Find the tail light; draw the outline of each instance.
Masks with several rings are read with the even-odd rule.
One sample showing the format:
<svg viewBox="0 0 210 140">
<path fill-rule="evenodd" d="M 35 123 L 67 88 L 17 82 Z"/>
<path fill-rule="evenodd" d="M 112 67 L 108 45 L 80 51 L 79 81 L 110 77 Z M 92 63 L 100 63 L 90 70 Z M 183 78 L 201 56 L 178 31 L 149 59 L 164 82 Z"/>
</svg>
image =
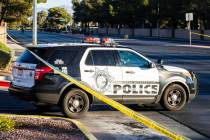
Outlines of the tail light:
<svg viewBox="0 0 210 140">
<path fill-rule="evenodd" d="M 46 67 L 37 67 L 35 71 L 35 80 L 41 80 L 43 78 L 44 74 L 49 73 L 53 71 L 50 67 L 44 66 Z"/>
</svg>

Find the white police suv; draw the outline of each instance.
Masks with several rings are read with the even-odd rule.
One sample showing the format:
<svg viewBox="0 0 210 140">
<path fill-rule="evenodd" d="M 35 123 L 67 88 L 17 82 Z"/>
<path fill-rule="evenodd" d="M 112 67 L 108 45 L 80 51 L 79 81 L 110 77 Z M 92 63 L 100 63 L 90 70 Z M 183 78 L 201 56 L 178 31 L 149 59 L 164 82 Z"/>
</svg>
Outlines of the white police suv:
<svg viewBox="0 0 210 140">
<path fill-rule="evenodd" d="M 28 48 L 51 64 L 58 68 L 65 73 L 80 81 L 107 96 L 123 104 L 156 104 L 160 102 L 163 107 L 168 110 L 174 111 L 182 109 L 186 103 L 194 99 L 197 93 L 197 80 L 194 73 L 181 68 L 156 64 L 136 51 L 129 48 L 121 47 L 101 47 L 100 45 L 84 44 L 63 44 L 59 45 L 53 44 L 49 45 L 39 45 L 35 47 Z M 34 57 L 27 49 L 17 60 L 14 64 L 13 71 L 13 80 L 9 89 L 11 95 L 15 96 L 21 99 L 32 101 L 36 107 L 44 109 L 51 107 L 53 105 L 59 105 L 65 115 L 72 118 L 78 118 L 84 115 L 88 110 L 90 105 L 99 103 L 101 102 L 75 85 L 67 81 L 59 75 L 55 74 L 52 69 L 48 67 Z"/>
</svg>

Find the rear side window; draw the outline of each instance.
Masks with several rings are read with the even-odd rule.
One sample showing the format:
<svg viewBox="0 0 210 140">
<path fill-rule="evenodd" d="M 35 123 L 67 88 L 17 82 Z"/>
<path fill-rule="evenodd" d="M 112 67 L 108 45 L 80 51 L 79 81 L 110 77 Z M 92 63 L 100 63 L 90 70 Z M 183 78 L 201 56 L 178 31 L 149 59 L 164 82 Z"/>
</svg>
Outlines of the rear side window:
<svg viewBox="0 0 210 140">
<path fill-rule="evenodd" d="M 21 56 L 15 61 L 25 63 L 30 63 L 37 64 L 38 62 L 38 60 L 27 50 L 25 51 L 21 54 Z"/>
<path fill-rule="evenodd" d="M 27 63 L 37 64 L 39 62 L 34 55 L 33 57 L 33 53 L 32 55 L 28 50 L 25 50 L 16 61 L 18 62 Z M 46 49 L 33 49 L 32 51 L 38 55 L 38 56 L 43 57 L 46 52 Z"/>
<path fill-rule="evenodd" d="M 69 65 L 73 64 L 74 61 L 79 52 L 75 50 L 67 51 L 69 50 L 58 50 L 54 51 L 48 61 L 50 64 L 57 65 Z"/>
<path fill-rule="evenodd" d="M 114 53 L 112 50 L 94 50 L 90 51 L 87 57 L 85 64 L 88 65 L 104 66 L 116 66 L 116 63 Z"/>
</svg>

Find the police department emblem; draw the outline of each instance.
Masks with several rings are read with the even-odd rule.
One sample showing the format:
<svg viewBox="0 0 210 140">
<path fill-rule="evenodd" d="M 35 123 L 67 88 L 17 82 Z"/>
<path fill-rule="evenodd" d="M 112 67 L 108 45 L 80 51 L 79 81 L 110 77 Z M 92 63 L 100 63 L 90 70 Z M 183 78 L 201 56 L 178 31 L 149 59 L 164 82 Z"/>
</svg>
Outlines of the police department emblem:
<svg viewBox="0 0 210 140">
<path fill-rule="evenodd" d="M 97 90 L 99 90 L 101 92 L 107 91 L 107 90 L 111 89 L 111 84 L 113 80 L 113 78 L 109 75 L 108 70 L 109 69 L 99 70 L 101 69 L 96 69 L 96 71 L 94 75 L 94 77 L 96 85 Z"/>
</svg>

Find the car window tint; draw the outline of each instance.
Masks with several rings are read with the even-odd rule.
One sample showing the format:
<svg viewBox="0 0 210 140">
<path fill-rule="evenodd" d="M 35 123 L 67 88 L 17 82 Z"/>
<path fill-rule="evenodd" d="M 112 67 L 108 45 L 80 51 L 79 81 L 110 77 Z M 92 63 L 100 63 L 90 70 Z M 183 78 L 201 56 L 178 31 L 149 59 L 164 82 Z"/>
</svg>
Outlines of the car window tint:
<svg viewBox="0 0 210 140">
<path fill-rule="evenodd" d="M 119 51 L 120 62 L 120 66 L 134 67 L 138 67 L 147 68 L 149 63 L 149 62 L 140 56 L 132 52 L 128 51 Z"/>
<path fill-rule="evenodd" d="M 91 52 L 90 51 L 86 59 L 85 64 L 88 65 L 93 65 L 93 61 Z"/>
<path fill-rule="evenodd" d="M 48 61 L 50 64 L 57 65 L 69 65 L 73 64 L 74 60 L 76 57 L 78 53 L 78 51 L 74 51 L 70 50 L 72 51 L 64 50 L 56 50 L 55 53 L 54 51 Z"/>
<path fill-rule="evenodd" d="M 26 63 L 30 63 L 37 64 L 38 62 L 38 61 L 35 56 L 34 56 L 27 50 L 25 50 L 16 61 L 19 62 Z M 30 50 L 32 51 L 38 55 L 39 56 L 43 58 L 43 57 L 46 52 L 46 50 L 44 49 L 32 49 L 34 50 Z"/>
<path fill-rule="evenodd" d="M 113 51 L 111 50 L 93 50 L 89 53 L 92 54 L 93 64 L 97 66 L 116 66 L 116 63 Z"/>
</svg>

